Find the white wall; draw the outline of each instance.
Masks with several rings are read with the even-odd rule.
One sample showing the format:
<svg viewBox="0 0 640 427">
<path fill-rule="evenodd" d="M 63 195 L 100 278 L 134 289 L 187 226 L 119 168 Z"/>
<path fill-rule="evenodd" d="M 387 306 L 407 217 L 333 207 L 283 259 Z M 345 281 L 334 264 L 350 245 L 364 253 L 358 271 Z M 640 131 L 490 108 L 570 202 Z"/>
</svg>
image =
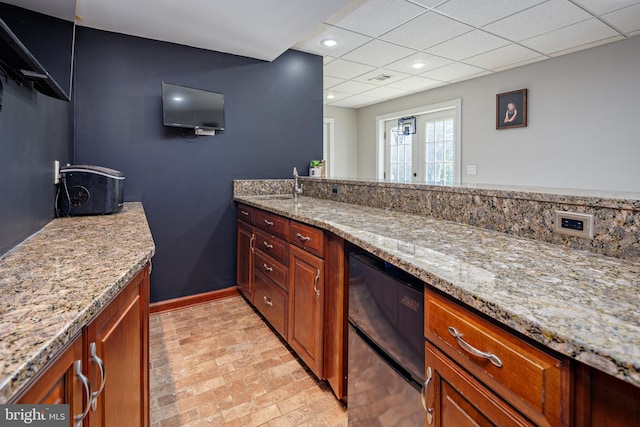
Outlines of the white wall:
<svg viewBox="0 0 640 427">
<path fill-rule="evenodd" d="M 604 190 L 640 191 L 640 36 L 518 68 L 357 109 L 358 139 L 358 174 L 360 178 L 375 178 L 376 116 L 462 97 L 462 181 L 468 183 L 523 185 L 565 188 L 584 188 Z M 495 94 L 523 88 L 528 88 L 528 128 L 495 130 Z M 466 164 L 478 164 L 477 176 L 466 175 Z"/>
<path fill-rule="evenodd" d="M 333 145 L 334 151 L 333 155 L 334 163 L 330 168 L 332 178 L 356 178 L 358 174 L 357 170 L 358 166 L 357 157 L 357 114 L 355 109 L 327 106 L 325 106 L 324 117 L 334 119 L 334 141 Z"/>
</svg>

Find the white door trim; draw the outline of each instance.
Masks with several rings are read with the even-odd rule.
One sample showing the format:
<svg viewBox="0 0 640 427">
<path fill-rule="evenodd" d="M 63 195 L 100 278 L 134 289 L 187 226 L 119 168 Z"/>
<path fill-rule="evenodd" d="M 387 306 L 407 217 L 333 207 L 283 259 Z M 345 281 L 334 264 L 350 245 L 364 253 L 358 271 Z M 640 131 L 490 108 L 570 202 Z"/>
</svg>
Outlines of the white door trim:
<svg viewBox="0 0 640 427">
<path fill-rule="evenodd" d="M 333 177 L 335 156 L 335 119 L 326 117 L 323 120 L 323 133 L 324 131 L 324 126 L 328 124 L 329 134 L 327 139 L 323 135 L 323 157 L 326 161 L 327 169 L 325 172 L 327 178 Z M 328 139 L 328 144 L 326 143 Z"/>
</svg>

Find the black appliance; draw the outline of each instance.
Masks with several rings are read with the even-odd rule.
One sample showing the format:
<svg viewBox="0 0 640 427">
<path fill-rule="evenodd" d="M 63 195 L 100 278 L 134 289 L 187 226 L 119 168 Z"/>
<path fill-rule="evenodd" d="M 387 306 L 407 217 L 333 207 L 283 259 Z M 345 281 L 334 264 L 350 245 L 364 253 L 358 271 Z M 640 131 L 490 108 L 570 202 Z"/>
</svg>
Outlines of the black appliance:
<svg viewBox="0 0 640 427">
<path fill-rule="evenodd" d="M 124 175 L 119 171 L 98 166 L 80 165 L 70 165 L 60 169 L 60 181 L 57 199 L 58 216 L 94 215 L 111 214 L 122 210 L 124 199 Z"/>
<path fill-rule="evenodd" d="M 54 4 L 29 2 L 29 6 L 22 7 L 21 1 L 11 0 L 0 1 L 0 66 L 12 78 L 19 81 L 31 81 L 35 89 L 48 96 L 68 101 L 71 97 L 75 31 L 75 0 L 59 0 Z M 40 10 L 32 10 L 26 7 L 36 7 Z M 48 15 L 55 12 L 56 16 Z"/>
<path fill-rule="evenodd" d="M 421 390 L 424 380 L 425 364 L 424 329 L 424 284 L 415 278 L 376 258 L 360 254 L 351 254 L 349 258 L 349 288 L 348 377 L 348 417 L 350 426 L 425 426 L 425 414 L 421 401 Z"/>
<path fill-rule="evenodd" d="M 224 107 L 224 94 L 175 85 L 163 82 L 162 87 L 163 113 L 163 122 L 164 126 L 209 130 L 224 130 L 225 126 Z"/>
</svg>

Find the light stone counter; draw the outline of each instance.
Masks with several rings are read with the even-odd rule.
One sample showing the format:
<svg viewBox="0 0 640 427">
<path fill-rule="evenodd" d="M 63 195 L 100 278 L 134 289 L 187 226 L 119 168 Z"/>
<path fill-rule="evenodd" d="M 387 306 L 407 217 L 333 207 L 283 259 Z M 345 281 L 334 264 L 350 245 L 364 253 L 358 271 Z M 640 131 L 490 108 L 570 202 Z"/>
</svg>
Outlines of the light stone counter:
<svg viewBox="0 0 640 427">
<path fill-rule="evenodd" d="M 355 244 L 406 271 L 507 326 L 556 351 L 640 387 L 640 264 L 461 224 L 395 211 L 306 197 L 300 198 L 298 203 L 283 196 L 235 196 L 237 201 L 325 229 Z"/>
<path fill-rule="evenodd" d="M 112 215 L 55 219 L 20 245 L 0 258 L 0 361 L 0 404 L 6 402 L 68 344 L 119 291 L 148 263 L 156 251 L 142 205 L 138 203 L 126 203 L 122 212 Z"/>
</svg>

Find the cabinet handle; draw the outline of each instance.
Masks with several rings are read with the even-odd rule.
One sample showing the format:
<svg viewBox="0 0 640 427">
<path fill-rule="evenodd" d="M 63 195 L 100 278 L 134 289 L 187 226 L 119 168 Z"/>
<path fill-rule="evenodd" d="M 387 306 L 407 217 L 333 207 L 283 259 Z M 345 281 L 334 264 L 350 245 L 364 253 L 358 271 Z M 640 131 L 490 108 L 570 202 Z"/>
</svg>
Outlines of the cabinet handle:
<svg viewBox="0 0 640 427">
<path fill-rule="evenodd" d="M 255 236 L 253 233 L 250 240 L 250 249 L 253 254 L 255 251 L 255 243 L 254 245 L 255 240 Z"/>
<path fill-rule="evenodd" d="M 316 296 L 318 296 L 320 295 L 320 291 L 317 286 L 320 275 L 320 271 L 318 268 L 314 281 L 314 290 L 316 294 Z"/>
<path fill-rule="evenodd" d="M 428 388 L 432 380 L 432 371 L 431 367 L 427 367 L 427 376 L 426 380 L 423 385 L 421 392 L 421 399 L 423 407 L 427 415 L 427 420 L 430 425 L 433 423 L 433 414 L 434 410 L 433 407 L 427 407 L 426 401 L 427 397 Z"/>
<path fill-rule="evenodd" d="M 296 236 L 299 239 L 305 242 L 311 241 L 312 239 L 311 237 L 305 236 L 300 233 L 297 233 Z"/>
<path fill-rule="evenodd" d="M 101 378 L 100 388 L 95 392 L 91 393 L 91 405 L 92 411 L 95 411 L 97 407 L 97 399 L 102 392 L 104 388 L 106 379 L 106 373 L 105 369 L 104 364 L 101 358 L 97 356 L 96 346 L 96 342 L 90 343 L 90 350 L 91 358 L 98 366 L 100 370 Z"/>
<path fill-rule="evenodd" d="M 263 243 L 265 247 L 269 249 L 273 249 L 274 246 L 265 241 Z"/>
<path fill-rule="evenodd" d="M 249 214 L 249 213 L 243 210 L 241 210 L 241 214 L 245 216 L 248 216 Z"/>
<path fill-rule="evenodd" d="M 273 268 L 268 265 L 265 263 L 263 263 L 263 266 L 264 270 L 271 272 L 273 271 Z"/>
<path fill-rule="evenodd" d="M 458 332 L 455 328 L 450 326 L 448 329 L 449 333 L 455 338 L 462 349 L 473 355 L 478 357 L 487 359 L 494 365 L 499 368 L 502 367 L 502 360 L 495 355 L 491 353 L 484 352 L 475 348 L 461 338 L 464 336 Z"/>
<path fill-rule="evenodd" d="M 264 222 L 266 225 L 270 227 L 274 225 L 274 222 L 269 221 L 266 219 L 265 218 Z"/>
<path fill-rule="evenodd" d="M 271 299 L 266 296 L 263 296 L 263 299 L 265 303 L 266 304 L 270 306 L 273 306 L 273 304 L 271 300 Z"/>
<path fill-rule="evenodd" d="M 86 417 L 91 407 L 91 389 L 90 385 L 89 380 L 82 372 L 82 360 L 75 360 L 75 373 L 82 383 L 85 391 L 85 395 L 86 405 L 83 411 L 80 415 L 74 415 L 74 427 L 78 427 L 82 426 L 84 418 Z"/>
</svg>

